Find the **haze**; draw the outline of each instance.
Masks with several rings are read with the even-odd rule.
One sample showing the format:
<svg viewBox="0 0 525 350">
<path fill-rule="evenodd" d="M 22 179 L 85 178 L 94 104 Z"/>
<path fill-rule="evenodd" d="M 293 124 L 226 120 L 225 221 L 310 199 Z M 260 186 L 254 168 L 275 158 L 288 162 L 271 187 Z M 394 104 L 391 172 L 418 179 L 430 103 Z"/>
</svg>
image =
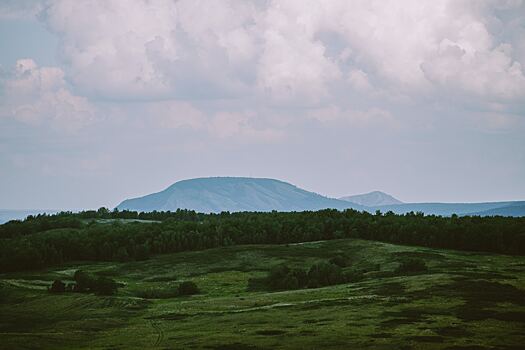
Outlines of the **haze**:
<svg viewBox="0 0 525 350">
<path fill-rule="evenodd" d="M 246 176 L 276 178 L 320 194 L 338 197 L 380 189 L 406 202 L 469 202 L 525 199 L 525 4 L 521 1 L 184 1 L 4 1 L 0 5 L 0 208 L 49 208 L 70 209 L 112 207 L 124 199 L 157 192 L 182 179 L 212 176 Z"/>
</svg>

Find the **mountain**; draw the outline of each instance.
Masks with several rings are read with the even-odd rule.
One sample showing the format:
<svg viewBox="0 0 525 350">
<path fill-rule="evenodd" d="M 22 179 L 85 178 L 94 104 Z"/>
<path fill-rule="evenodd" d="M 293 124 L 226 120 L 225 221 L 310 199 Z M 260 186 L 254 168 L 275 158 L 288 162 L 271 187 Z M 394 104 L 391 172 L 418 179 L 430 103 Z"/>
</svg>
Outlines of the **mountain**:
<svg viewBox="0 0 525 350">
<path fill-rule="evenodd" d="M 514 202 L 509 205 L 473 213 L 470 213 L 470 215 L 489 216 L 506 216 L 521 217 L 525 216 L 525 202 Z"/>
<path fill-rule="evenodd" d="M 422 212 L 428 215 L 436 215 L 449 216 L 453 214 L 462 215 L 478 215 L 482 216 L 501 215 L 506 215 L 504 211 L 515 214 L 512 216 L 525 216 L 525 211 L 521 211 L 519 205 L 525 205 L 525 202 L 515 202 L 509 201 L 507 202 L 466 203 L 406 203 L 394 205 L 386 205 L 369 208 L 371 212 L 378 210 L 384 213 L 390 211 L 391 211 L 397 214 L 402 214 L 410 212 Z M 514 211 L 504 208 L 512 208 L 513 206 L 517 206 Z M 497 214 L 499 210 L 501 214 Z"/>
<path fill-rule="evenodd" d="M 238 211 L 294 211 L 317 210 L 328 208 L 340 209 L 353 208 L 359 210 L 365 210 L 361 205 L 326 197 L 307 191 L 285 182 L 273 179 L 237 177 L 213 177 L 190 179 L 177 182 L 160 192 L 137 198 L 125 200 L 116 207 L 120 210 L 147 211 L 174 211 L 178 209 L 189 209 L 205 213 L 227 211 L 233 212 Z"/>
<path fill-rule="evenodd" d="M 57 212 L 57 210 L 26 210 L 0 209 L 0 224 L 13 220 L 21 220 L 25 219 L 28 215 L 36 215 L 45 213 L 49 214 L 53 214 Z"/>
<path fill-rule="evenodd" d="M 386 205 L 402 204 L 403 202 L 395 198 L 390 195 L 380 191 L 375 191 L 364 194 L 347 196 L 338 199 L 350 202 L 365 206 L 372 207 Z"/>
</svg>

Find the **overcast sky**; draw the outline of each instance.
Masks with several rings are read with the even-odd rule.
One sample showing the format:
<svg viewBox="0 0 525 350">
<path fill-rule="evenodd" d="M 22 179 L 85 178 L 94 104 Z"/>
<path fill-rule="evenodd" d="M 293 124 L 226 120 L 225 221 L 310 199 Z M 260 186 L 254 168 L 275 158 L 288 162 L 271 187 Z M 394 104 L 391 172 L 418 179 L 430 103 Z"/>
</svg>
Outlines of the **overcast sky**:
<svg viewBox="0 0 525 350">
<path fill-rule="evenodd" d="M 238 1 L 156 0 L 46 1 L 0 0 L 0 208 L 76 208 L 113 207 L 123 199 L 162 190 L 179 179 L 208 176 L 245 176 L 277 178 L 318 193 L 336 197 L 381 189 L 406 202 L 525 200 L 525 4 L 521 1 L 347 1 Z"/>
</svg>

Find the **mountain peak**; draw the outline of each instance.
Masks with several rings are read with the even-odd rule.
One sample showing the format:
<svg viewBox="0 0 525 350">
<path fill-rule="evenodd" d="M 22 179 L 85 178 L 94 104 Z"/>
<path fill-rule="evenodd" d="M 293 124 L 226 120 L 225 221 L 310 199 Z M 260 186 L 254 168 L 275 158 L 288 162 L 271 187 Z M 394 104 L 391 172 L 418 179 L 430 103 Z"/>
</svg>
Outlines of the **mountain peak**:
<svg viewBox="0 0 525 350">
<path fill-rule="evenodd" d="M 289 183 L 278 180 L 266 178 L 236 177 L 209 177 L 191 179 L 179 181 L 160 192 L 137 198 L 125 200 L 116 207 L 120 210 L 126 209 L 138 211 L 173 211 L 177 209 L 188 209 L 206 213 L 226 211 L 234 212 L 239 211 L 293 211 L 316 210 L 329 208 L 338 209 L 354 208 L 361 209 L 359 205 L 324 196 L 301 189 Z"/>
<path fill-rule="evenodd" d="M 402 204 L 403 202 L 386 193 L 379 191 L 373 191 L 368 193 L 342 197 L 338 199 L 362 205 L 371 207 L 372 206 L 391 205 L 398 204 Z"/>
</svg>

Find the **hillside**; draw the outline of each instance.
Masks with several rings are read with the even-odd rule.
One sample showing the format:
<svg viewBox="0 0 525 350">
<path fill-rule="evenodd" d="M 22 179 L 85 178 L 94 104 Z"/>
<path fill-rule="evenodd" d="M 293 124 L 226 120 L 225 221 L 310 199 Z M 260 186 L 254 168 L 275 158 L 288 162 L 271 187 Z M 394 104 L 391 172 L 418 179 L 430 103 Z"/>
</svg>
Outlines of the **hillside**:
<svg viewBox="0 0 525 350">
<path fill-rule="evenodd" d="M 0 322 L 1 349 L 209 349 L 464 349 L 522 349 L 525 342 L 523 323 L 525 315 L 525 276 L 522 257 L 488 254 L 481 254 L 394 245 L 362 240 L 345 239 L 284 245 L 253 245 L 224 247 L 207 250 L 160 255 L 145 261 L 129 262 L 72 263 L 54 268 L 23 273 L 0 275 L 0 292 L 4 302 L 0 304 L 0 313 L 7 322 Z M 273 291 L 255 283 L 265 277 L 272 268 L 283 263 L 295 269 L 307 269 L 314 264 L 328 261 L 335 256 L 346 258 L 350 263 L 342 271 L 356 277 L 348 283 L 317 288 Z M 122 285 L 115 296 L 103 296 L 90 293 L 72 293 L 50 294 L 46 289 L 56 278 L 71 283 L 73 273 L 79 269 L 100 276 L 110 276 Z M 178 296 L 172 292 L 181 281 L 193 281 L 202 292 L 192 296 Z M 404 272 L 398 266 L 409 259 L 423 260 L 427 269 Z"/>
<path fill-rule="evenodd" d="M 360 205 L 322 196 L 318 194 L 304 190 L 288 183 L 279 180 L 260 178 L 228 177 L 216 177 L 212 178 L 201 178 L 179 181 L 160 192 L 137 198 L 125 200 L 116 207 L 120 210 L 149 211 L 174 211 L 178 209 L 188 209 L 206 213 L 226 211 L 234 212 L 241 211 L 295 211 L 316 210 L 328 208 L 340 209 L 351 208 L 363 210 Z"/>
<path fill-rule="evenodd" d="M 509 205 L 496 208 L 482 211 L 474 213 L 470 213 L 470 215 L 491 216 L 505 216 L 520 217 L 525 216 L 525 202 L 516 202 Z"/>
<path fill-rule="evenodd" d="M 397 214 L 402 214 L 410 212 L 422 212 L 428 215 L 436 215 L 449 216 L 453 214 L 462 215 L 472 215 L 489 216 L 493 215 L 514 216 L 525 216 L 525 202 L 489 202 L 485 203 L 406 203 L 394 205 L 390 205 L 376 206 L 369 209 L 378 210 L 384 213 L 385 212 L 391 211 Z M 508 215 L 504 214 L 509 210 L 502 210 L 503 208 L 507 208 L 511 206 L 516 206 L 513 212 L 514 215 Z M 500 214 L 495 214 L 501 209 Z"/>
<path fill-rule="evenodd" d="M 365 206 L 372 207 L 376 206 L 400 204 L 404 203 L 390 195 L 380 191 L 375 191 L 364 194 L 347 196 L 338 199 L 350 202 Z"/>
</svg>

